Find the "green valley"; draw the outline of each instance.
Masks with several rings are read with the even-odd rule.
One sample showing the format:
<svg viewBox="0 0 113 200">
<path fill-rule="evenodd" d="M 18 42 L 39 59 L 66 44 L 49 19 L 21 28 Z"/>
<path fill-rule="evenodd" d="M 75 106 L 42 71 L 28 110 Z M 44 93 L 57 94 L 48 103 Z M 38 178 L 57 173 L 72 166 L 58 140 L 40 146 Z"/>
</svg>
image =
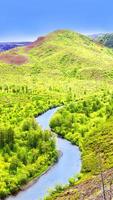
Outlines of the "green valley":
<svg viewBox="0 0 113 200">
<path fill-rule="evenodd" d="M 64 106 L 55 114 L 51 120 L 50 125 L 53 131 L 80 147 L 82 155 L 82 170 L 77 182 L 74 180 L 70 180 L 71 192 L 75 186 L 75 192 L 69 195 L 69 199 L 80 199 L 79 185 L 84 183 L 88 180 L 92 180 L 101 173 L 99 159 L 102 160 L 102 170 L 106 171 L 113 168 L 113 127 L 112 123 L 113 115 L 113 50 L 94 42 L 88 37 L 72 31 L 66 30 L 59 30 L 38 39 L 27 47 L 20 47 L 0 53 L 0 198 L 3 198 L 20 190 L 26 184 L 43 173 L 58 160 L 58 153 L 55 146 L 55 139 L 51 131 L 44 131 L 36 124 L 35 117 L 51 108 L 62 105 Z M 61 192 L 53 192 L 48 199 L 65 199 L 65 191 L 59 189 Z"/>
</svg>

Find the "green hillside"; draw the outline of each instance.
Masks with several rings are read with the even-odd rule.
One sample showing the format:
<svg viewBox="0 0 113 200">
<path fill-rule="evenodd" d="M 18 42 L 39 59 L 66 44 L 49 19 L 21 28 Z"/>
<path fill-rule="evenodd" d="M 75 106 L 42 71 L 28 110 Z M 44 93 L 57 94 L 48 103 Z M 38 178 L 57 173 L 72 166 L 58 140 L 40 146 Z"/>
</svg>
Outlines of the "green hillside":
<svg viewBox="0 0 113 200">
<path fill-rule="evenodd" d="M 27 63 L 24 63 L 19 67 L 14 68 L 14 64 L 7 68 L 7 65 L 4 65 L 4 69 L 2 62 L 0 70 L 2 74 L 6 72 L 6 68 L 8 70 L 6 74 L 5 81 L 6 79 L 10 82 L 11 77 L 8 76 L 8 73 L 12 72 L 11 73 L 14 78 L 17 75 L 18 78 L 24 75 L 23 79 L 29 84 L 29 80 L 24 76 L 28 76 L 35 78 L 42 76 L 49 74 L 49 76 L 53 75 L 59 78 L 76 78 L 80 80 L 87 79 L 96 79 L 100 80 L 105 79 L 112 78 L 113 54 L 112 50 L 105 48 L 98 44 L 95 44 L 92 40 L 85 36 L 74 32 L 68 31 L 56 31 L 46 36 L 41 42 L 37 40 L 33 46 L 34 47 L 28 48 L 26 47 L 8 51 L 3 54 L 8 57 L 9 53 L 13 58 L 13 59 L 17 56 L 22 56 L 27 58 Z M 3 76 L 0 81 L 3 82 Z M 1 61 L 2 60 L 2 56 L 0 56 Z"/>
<path fill-rule="evenodd" d="M 39 176 L 58 160 L 58 152 L 56 152 L 54 138 L 49 131 L 42 131 L 40 127 L 36 123 L 34 117 L 55 106 L 64 104 L 64 108 L 58 116 L 59 117 L 65 116 L 66 121 L 70 120 L 69 124 L 62 120 L 62 127 L 56 123 L 57 119 L 51 126 L 55 131 L 75 144 L 79 145 L 83 154 L 83 176 L 81 180 L 91 177 L 95 175 L 95 161 L 93 167 L 91 164 L 91 160 L 86 157 L 86 149 L 93 157 L 93 144 L 95 143 L 94 132 L 95 130 L 97 134 L 97 144 L 101 137 L 103 152 L 105 151 L 105 156 L 108 155 L 108 160 L 105 159 L 105 170 L 113 167 L 112 148 L 112 128 L 111 128 L 113 109 L 112 103 L 113 83 L 113 50 L 106 48 L 101 45 L 95 43 L 87 37 L 78 33 L 66 30 L 59 30 L 38 39 L 28 47 L 22 47 L 1 53 L 0 54 L 0 140 L 0 198 L 4 197 L 19 190 L 27 183 L 37 176 Z M 110 128 L 110 139 L 107 140 L 101 133 L 102 129 L 101 124 L 103 123 Z M 106 145 L 102 143 L 105 138 L 106 140 Z M 78 118 L 78 122 L 75 121 L 76 114 Z M 111 150 L 108 151 L 109 144 Z M 96 174 L 100 173 L 97 169 Z"/>
</svg>

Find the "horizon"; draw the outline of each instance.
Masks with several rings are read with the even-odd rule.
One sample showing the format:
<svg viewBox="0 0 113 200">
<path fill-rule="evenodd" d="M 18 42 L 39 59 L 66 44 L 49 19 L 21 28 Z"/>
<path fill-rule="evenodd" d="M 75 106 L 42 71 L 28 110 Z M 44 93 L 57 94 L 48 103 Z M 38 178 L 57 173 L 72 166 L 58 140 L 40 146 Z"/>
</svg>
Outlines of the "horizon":
<svg viewBox="0 0 113 200">
<path fill-rule="evenodd" d="M 23 38 L 19 38 L 15 40 L 11 39 L 12 40 L 8 39 L 10 40 L 1 40 L 0 38 L 0 43 L 9 43 L 7 42 L 11 43 L 15 42 L 13 43 L 22 42 L 32 42 L 36 40 L 38 40 L 36 39 L 42 36 L 44 36 L 52 32 L 56 31 L 57 30 L 52 30 L 54 31 L 51 31 L 47 33 L 43 33 L 40 35 L 36 34 L 38 35 L 31 38 L 27 36 L 26 37 L 24 36 Z M 107 34 L 113 33 L 113 32 L 98 32 L 94 31 L 96 32 L 92 32 L 86 33 L 77 31 L 68 29 L 66 29 L 67 30 L 77 32 L 79 33 L 87 36 L 99 34 L 105 34 L 109 33 Z M 65 30 L 65 29 L 58 29 L 61 30 Z"/>
</svg>

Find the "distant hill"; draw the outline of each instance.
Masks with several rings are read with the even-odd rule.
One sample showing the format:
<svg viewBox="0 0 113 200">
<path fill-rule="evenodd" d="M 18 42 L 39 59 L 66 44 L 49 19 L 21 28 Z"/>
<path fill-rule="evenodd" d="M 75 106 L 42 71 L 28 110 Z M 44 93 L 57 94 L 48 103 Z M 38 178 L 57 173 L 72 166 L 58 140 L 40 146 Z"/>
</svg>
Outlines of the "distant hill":
<svg viewBox="0 0 113 200">
<path fill-rule="evenodd" d="M 88 36 L 93 39 L 96 39 L 104 34 L 100 33 L 97 33 L 99 34 L 93 34 Z"/>
<path fill-rule="evenodd" d="M 26 46 L 30 44 L 30 42 L 0 42 L 0 52 L 12 49 L 13 48 L 21 46 Z"/>
<path fill-rule="evenodd" d="M 104 34 L 96 34 L 89 36 L 91 37 L 95 40 L 94 41 L 98 42 L 102 44 L 107 47 L 112 48 L 113 48 L 113 33 L 108 33 Z"/>
</svg>

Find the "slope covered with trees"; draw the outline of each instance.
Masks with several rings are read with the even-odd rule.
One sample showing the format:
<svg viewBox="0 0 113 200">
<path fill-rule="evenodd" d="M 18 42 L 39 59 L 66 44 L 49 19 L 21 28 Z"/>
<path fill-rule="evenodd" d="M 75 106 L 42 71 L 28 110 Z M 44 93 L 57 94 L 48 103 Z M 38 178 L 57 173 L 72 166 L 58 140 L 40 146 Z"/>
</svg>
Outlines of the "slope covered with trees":
<svg viewBox="0 0 113 200">
<path fill-rule="evenodd" d="M 59 195 L 59 199 L 81 199 L 103 199 L 102 184 L 104 185 L 104 190 L 106 199 L 110 199 L 112 197 L 113 177 L 113 123 L 112 125 L 113 117 L 113 94 L 106 91 L 102 91 L 98 94 L 92 95 L 88 97 L 82 99 L 76 100 L 78 99 L 73 98 L 71 102 L 59 110 L 52 118 L 50 124 L 53 131 L 70 141 L 74 144 L 78 145 L 81 151 L 82 161 L 82 168 L 81 173 L 78 177 L 78 181 L 74 177 L 69 180 L 70 186 L 68 190 L 67 187 L 57 186 L 55 191 L 51 195 L 47 200 L 56 199 Z"/>
<path fill-rule="evenodd" d="M 39 96 L 36 92 L 30 91 L 26 91 L 26 87 L 24 93 L 21 86 L 19 92 L 13 86 L 13 91 L 7 92 L 1 91 L 0 102 L 0 116 L 1 114 L 0 123 L 0 197 L 4 197 L 21 189 L 21 186 L 42 173 L 52 164 L 57 160 L 57 153 L 55 149 L 55 140 L 50 131 L 42 131 L 33 117 L 47 109 L 51 105 L 49 102 L 49 97 L 43 97 Z M 45 106 L 42 104 L 47 101 Z"/>
</svg>

